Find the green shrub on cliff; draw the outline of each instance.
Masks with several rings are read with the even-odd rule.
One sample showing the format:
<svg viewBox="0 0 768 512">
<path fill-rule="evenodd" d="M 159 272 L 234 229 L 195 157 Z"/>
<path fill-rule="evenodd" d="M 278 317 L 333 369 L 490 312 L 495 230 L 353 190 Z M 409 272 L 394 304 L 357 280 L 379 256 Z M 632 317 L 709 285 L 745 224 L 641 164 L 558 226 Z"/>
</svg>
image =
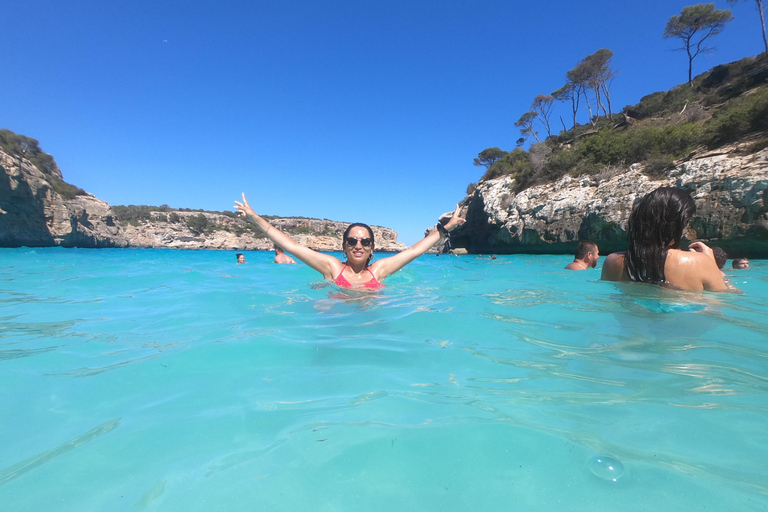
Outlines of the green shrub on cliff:
<svg viewBox="0 0 768 512">
<path fill-rule="evenodd" d="M 41 171 L 53 190 L 65 199 L 70 200 L 79 195 L 89 195 L 85 191 L 62 180 L 56 164 L 52 156 L 42 151 L 37 140 L 23 135 L 17 134 L 7 129 L 0 129 L 0 148 L 10 155 L 26 159 Z"/>
<path fill-rule="evenodd" d="M 88 195 L 88 193 L 81 189 L 75 186 L 65 182 L 53 176 L 49 176 L 47 180 L 53 190 L 59 194 L 64 200 L 70 200 L 79 195 Z"/>
<path fill-rule="evenodd" d="M 125 206 L 119 205 L 117 206 L 111 206 L 112 210 L 117 220 L 129 222 L 131 221 L 144 222 L 151 220 L 152 217 L 151 212 L 160 210 L 156 207 L 143 205 L 131 205 Z"/>
<path fill-rule="evenodd" d="M 208 218 L 202 213 L 192 216 L 187 217 L 186 222 L 187 227 L 194 233 L 199 235 L 207 232 L 211 230 L 212 226 L 209 225 Z"/>
<path fill-rule="evenodd" d="M 492 162 L 482 177 L 481 181 L 492 179 L 507 175 L 518 175 L 527 173 L 530 169 L 530 162 L 528 152 L 520 148 L 517 148 L 512 151 L 505 154 Z"/>
<path fill-rule="evenodd" d="M 750 133 L 768 130 L 768 87 L 756 91 L 752 94 L 740 96 L 726 102 L 705 125 L 709 145 L 713 147 L 722 144 L 735 141 Z"/>
<path fill-rule="evenodd" d="M 27 159 L 42 172 L 47 175 L 53 175 L 57 174 L 57 167 L 52 156 L 42 151 L 39 146 L 39 141 L 23 135 L 17 134 L 7 129 L 0 129 L 0 147 L 7 153 L 11 155 Z"/>
</svg>

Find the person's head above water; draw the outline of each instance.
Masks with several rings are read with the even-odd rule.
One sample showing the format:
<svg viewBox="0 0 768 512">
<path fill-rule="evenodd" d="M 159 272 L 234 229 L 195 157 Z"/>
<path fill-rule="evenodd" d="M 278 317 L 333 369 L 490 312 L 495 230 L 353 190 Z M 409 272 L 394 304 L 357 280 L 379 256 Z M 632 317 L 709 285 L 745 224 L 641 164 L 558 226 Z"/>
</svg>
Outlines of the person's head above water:
<svg viewBox="0 0 768 512">
<path fill-rule="evenodd" d="M 727 254 L 722 248 L 718 247 L 712 247 L 713 252 L 718 268 L 722 270 L 728 258 Z"/>
<path fill-rule="evenodd" d="M 646 195 L 635 203 L 628 224 L 628 251 L 609 254 L 602 266 L 601 279 L 609 281 L 632 281 L 672 287 L 684 290 L 697 291 L 736 292 L 740 291 L 725 280 L 723 272 L 718 268 L 713 249 L 700 241 L 692 241 L 686 250 L 679 249 L 685 231 L 696 210 L 695 202 L 689 193 L 682 190 L 668 187 L 662 187 Z M 688 236 L 695 239 L 695 232 Z"/>
<path fill-rule="evenodd" d="M 296 264 L 295 260 L 289 256 L 284 252 L 283 248 L 277 245 L 274 245 L 274 249 L 275 253 L 274 262 L 280 264 Z"/>
<path fill-rule="evenodd" d="M 375 238 L 372 229 L 367 224 L 361 223 L 353 223 L 348 226 L 343 235 L 342 250 L 348 261 L 359 260 L 364 260 L 366 266 L 370 264 L 375 246 Z"/>
<path fill-rule="evenodd" d="M 737 258 L 733 260 L 732 264 L 732 268 L 735 269 L 749 269 L 750 267 L 749 260 L 746 258 Z"/>
<path fill-rule="evenodd" d="M 245 262 L 245 258 L 243 254 L 241 253 L 237 253 L 236 255 L 237 263 L 240 264 L 244 263 Z"/>
<path fill-rule="evenodd" d="M 678 249 L 685 229 L 696 210 L 695 202 L 687 191 L 670 187 L 660 187 L 647 195 L 634 205 L 628 224 L 628 246 L 626 267 L 631 281 L 659 283 L 665 282 L 665 263 L 668 249 Z"/>
<path fill-rule="evenodd" d="M 585 270 L 589 268 L 595 268 L 599 259 L 599 249 L 596 243 L 588 240 L 584 240 L 579 243 L 576 250 L 574 261 L 567 265 L 565 268 L 569 270 Z"/>
</svg>

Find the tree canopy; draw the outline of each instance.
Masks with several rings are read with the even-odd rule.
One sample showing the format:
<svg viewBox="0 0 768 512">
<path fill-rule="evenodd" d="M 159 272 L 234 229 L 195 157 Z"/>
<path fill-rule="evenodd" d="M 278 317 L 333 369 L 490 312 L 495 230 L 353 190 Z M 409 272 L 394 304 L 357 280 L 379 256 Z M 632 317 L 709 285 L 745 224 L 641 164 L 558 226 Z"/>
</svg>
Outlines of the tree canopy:
<svg viewBox="0 0 768 512">
<path fill-rule="evenodd" d="M 663 34 L 663 38 L 679 38 L 684 46 L 674 49 L 680 51 L 685 50 L 688 57 L 688 85 L 692 84 L 692 63 L 694 58 L 702 53 L 710 52 L 713 48 L 704 45 L 705 41 L 710 37 L 721 33 L 725 27 L 733 18 L 730 10 L 716 10 L 713 2 L 709 4 L 698 4 L 684 7 L 680 14 L 670 17 L 667 23 Z"/>
<path fill-rule="evenodd" d="M 508 153 L 496 147 L 491 148 L 487 148 L 480 152 L 473 162 L 475 166 L 482 166 L 486 167 L 486 170 L 496 161 Z"/>
<path fill-rule="evenodd" d="M 539 115 L 533 111 L 529 111 L 525 113 L 514 123 L 516 127 L 520 128 L 521 137 L 518 141 L 522 140 L 522 144 L 532 135 L 536 141 L 539 142 L 538 133 L 534 128 L 534 121 Z"/>
</svg>

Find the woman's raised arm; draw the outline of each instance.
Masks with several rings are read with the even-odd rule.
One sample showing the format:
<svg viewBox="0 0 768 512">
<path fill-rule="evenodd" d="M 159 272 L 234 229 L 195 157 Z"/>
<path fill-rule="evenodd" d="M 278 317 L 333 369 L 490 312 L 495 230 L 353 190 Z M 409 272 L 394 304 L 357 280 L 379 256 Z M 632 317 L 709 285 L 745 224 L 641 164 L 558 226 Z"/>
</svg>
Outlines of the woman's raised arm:
<svg viewBox="0 0 768 512">
<path fill-rule="evenodd" d="M 380 280 L 399 270 L 412 261 L 423 254 L 437 243 L 444 239 L 446 234 L 465 222 L 465 219 L 459 216 L 460 210 L 458 204 L 449 221 L 444 226 L 438 223 L 438 228 L 427 236 L 409 248 L 401 252 L 390 257 L 379 259 L 372 264 L 371 268 L 376 278 Z"/>
<path fill-rule="evenodd" d="M 242 216 L 249 222 L 257 226 L 275 244 L 291 254 L 315 270 L 321 273 L 325 279 L 332 279 L 341 272 L 342 266 L 341 262 L 332 256 L 320 253 L 299 244 L 257 214 L 256 214 L 247 201 L 244 192 L 242 195 L 242 203 L 235 200 L 235 207 Z"/>
</svg>

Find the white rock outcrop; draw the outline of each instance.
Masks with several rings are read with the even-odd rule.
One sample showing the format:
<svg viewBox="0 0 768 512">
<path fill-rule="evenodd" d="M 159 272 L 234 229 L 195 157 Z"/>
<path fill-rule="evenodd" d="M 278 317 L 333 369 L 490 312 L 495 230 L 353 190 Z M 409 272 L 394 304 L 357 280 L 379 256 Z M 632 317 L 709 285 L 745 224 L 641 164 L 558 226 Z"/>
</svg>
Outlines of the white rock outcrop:
<svg viewBox="0 0 768 512">
<path fill-rule="evenodd" d="M 640 164 L 631 165 L 625 173 L 603 180 L 588 176 L 574 177 L 566 176 L 554 183 L 534 186 L 515 194 L 515 181 L 508 176 L 479 183 L 473 195 L 467 197 L 462 204 L 466 207 L 467 223 L 454 234 L 455 245 L 467 247 L 472 252 L 491 253 L 535 252 L 548 253 L 571 252 L 579 240 L 590 239 L 599 243 L 602 252 L 625 249 L 627 221 L 635 201 L 660 186 L 674 186 L 690 191 L 697 204 L 697 212 L 692 221 L 688 238 L 702 240 L 756 257 L 768 257 L 768 149 L 749 155 L 739 155 L 733 147 L 730 152 L 707 155 L 679 164 L 661 179 L 652 179 L 645 175 Z"/>
<path fill-rule="evenodd" d="M 242 219 L 211 212 L 153 212 L 150 220 L 129 222 L 120 219 L 106 202 L 81 191 L 66 198 L 54 190 L 52 183 L 64 183 L 59 168 L 54 168 L 49 174 L 45 174 L 29 161 L 0 151 L 0 247 L 34 246 L 39 247 L 55 246 L 100 248 L 111 247 L 201 249 L 246 250 L 273 250 L 272 242 L 247 227 Z M 288 233 L 299 243 L 319 251 L 340 251 L 343 233 L 349 223 L 315 219 L 291 218 L 279 218 L 272 221 L 275 226 Z M 407 246 L 397 241 L 397 232 L 384 227 L 372 226 L 376 242 L 376 250 L 386 252 L 403 250 Z M 187 222 L 190 217 L 203 215 L 208 225 L 207 229 L 195 229 Z"/>
</svg>

